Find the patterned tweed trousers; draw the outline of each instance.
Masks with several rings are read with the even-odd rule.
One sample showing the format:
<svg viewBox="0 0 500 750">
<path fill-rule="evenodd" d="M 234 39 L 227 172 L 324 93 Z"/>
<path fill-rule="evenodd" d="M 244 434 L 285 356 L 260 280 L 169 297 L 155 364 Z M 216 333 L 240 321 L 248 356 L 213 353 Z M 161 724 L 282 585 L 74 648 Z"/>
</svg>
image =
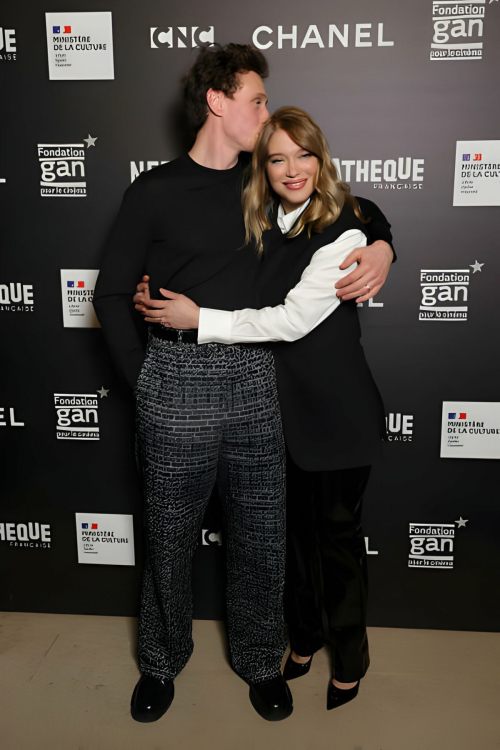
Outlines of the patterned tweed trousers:
<svg viewBox="0 0 500 750">
<path fill-rule="evenodd" d="M 159 339 L 150 333 L 146 357 L 135 388 L 137 449 L 144 490 L 147 553 L 142 585 L 138 651 L 141 672 L 160 678 L 173 679 L 185 666 L 192 652 L 192 616 L 191 561 L 200 536 L 203 516 L 215 482 L 222 502 L 227 550 L 227 628 L 233 668 L 244 678 L 257 683 L 279 675 L 286 644 L 283 611 L 285 551 L 285 453 L 272 354 L 263 348 L 250 346 L 201 345 L 177 343 Z"/>
</svg>

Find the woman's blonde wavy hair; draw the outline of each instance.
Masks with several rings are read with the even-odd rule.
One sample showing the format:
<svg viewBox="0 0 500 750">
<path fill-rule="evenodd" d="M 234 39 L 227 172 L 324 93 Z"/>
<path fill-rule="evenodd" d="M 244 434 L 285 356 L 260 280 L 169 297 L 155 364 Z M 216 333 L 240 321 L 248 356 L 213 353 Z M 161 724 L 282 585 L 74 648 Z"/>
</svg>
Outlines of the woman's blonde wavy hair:
<svg viewBox="0 0 500 750">
<path fill-rule="evenodd" d="M 300 108 L 287 106 L 279 109 L 270 117 L 260 134 L 253 154 L 249 179 L 244 189 L 242 198 L 247 244 L 253 240 L 257 245 L 259 256 L 263 251 L 262 233 L 272 226 L 269 216 L 269 209 L 273 205 L 275 209 L 280 199 L 270 186 L 267 176 L 266 168 L 268 161 L 268 147 L 271 136 L 278 129 L 284 130 L 297 145 L 316 156 L 318 160 L 317 183 L 309 204 L 289 233 L 288 237 L 296 237 L 306 228 L 309 238 L 313 232 L 320 232 L 327 226 L 335 222 L 345 204 L 351 205 L 357 217 L 364 223 L 367 223 L 355 197 L 351 195 L 349 185 L 339 179 L 337 170 L 331 159 L 328 144 L 320 128 L 310 116 Z"/>
</svg>

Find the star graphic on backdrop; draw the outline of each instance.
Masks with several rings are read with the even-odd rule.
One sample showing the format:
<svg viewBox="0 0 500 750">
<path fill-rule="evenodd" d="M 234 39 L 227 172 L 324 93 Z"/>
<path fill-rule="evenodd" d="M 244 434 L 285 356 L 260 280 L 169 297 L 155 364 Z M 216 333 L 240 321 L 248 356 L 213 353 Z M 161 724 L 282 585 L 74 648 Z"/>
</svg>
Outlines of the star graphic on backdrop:
<svg viewBox="0 0 500 750">
<path fill-rule="evenodd" d="M 482 263 L 479 263 L 476 259 L 475 264 L 469 264 L 472 269 L 473 269 L 473 273 L 480 272 L 481 272 L 481 268 L 486 264 Z"/>
<path fill-rule="evenodd" d="M 455 521 L 456 525 L 457 523 L 458 528 L 463 527 L 465 527 L 469 519 L 463 519 L 460 515 L 460 519 Z"/>
<path fill-rule="evenodd" d="M 88 138 L 84 138 L 83 140 L 87 143 L 87 148 L 89 148 L 91 146 L 95 146 L 95 141 L 96 141 L 98 137 L 91 137 L 90 134 L 89 134 Z"/>
<path fill-rule="evenodd" d="M 100 390 L 97 390 L 97 391 L 100 395 L 101 399 L 103 397 L 107 397 L 108 393 L 110 389 L 106 389 L 102 386 Z"/>
</svg>

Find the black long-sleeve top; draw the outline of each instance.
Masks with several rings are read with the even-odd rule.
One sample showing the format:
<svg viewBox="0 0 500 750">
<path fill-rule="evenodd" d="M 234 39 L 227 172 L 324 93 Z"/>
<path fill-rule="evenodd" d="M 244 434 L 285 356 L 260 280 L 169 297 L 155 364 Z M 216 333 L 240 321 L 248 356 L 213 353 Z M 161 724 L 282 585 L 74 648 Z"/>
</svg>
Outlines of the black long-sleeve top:
<svg viewBox="0 0 500 750">
<path fill-rule="evenodd" d="M 121 206 L 105 248 L 93 301 L 104 335 L 117 369 L 132 388 L 135 384 L 145 355 L 144 337 L 140 335 L 138 325 L 144 325 L 133 307 L 132 297 L 143 274 L 150 275 L 150 296 L 155 299 L 164 299 L 159 291 L 160 287 L 189 296 L 200 306 L 226 310 L 256 307 L 258 302 L 256 283 L 259 260 L 253 247 L 244 245 L 245 232 L 241 204 L 241 191 L 247 160 L 243 154 L 233 168 L 226 170 L 214 170 L 197 164 L 187 154 L 179 158 L 141 174 L 126 191 Z M 371 242 L 381 239 L 391 243 L 390 225 L 378 207 L 370 201 L 358 198 L 364 216 L 372 219 L 367 226 Z"/>
</svg>

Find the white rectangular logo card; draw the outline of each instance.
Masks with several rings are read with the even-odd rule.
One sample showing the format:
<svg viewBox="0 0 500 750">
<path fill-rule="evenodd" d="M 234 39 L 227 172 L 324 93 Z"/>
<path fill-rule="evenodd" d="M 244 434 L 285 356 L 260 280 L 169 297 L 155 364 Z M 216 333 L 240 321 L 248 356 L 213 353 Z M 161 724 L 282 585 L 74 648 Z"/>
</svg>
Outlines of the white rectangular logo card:
<svg viewBox="0 0 500 750">
<path fill-rule="evenodd" d="M 82 513 L 76 512 L 76 523 L 78 558 L 78 563 L 91 564 L 122 565 L 135 565 L 133 525 L 133 516 L 125 514 L 101 514 L 92 512 Z"/>
<path fill-rule="evenodd" d="M 61 286 L 64 327 L 93 328 L 100 327 L 92 303 L 96 282 L 99 272 L 98 270 L 82 269 L 61 269 Z"/>
<path fill-rule="evenodd" d="M 456 155 L 453 206 L 500 206 L 500 140 L 488 140 L 486 141 L 458 141 L 456 145 Z"/>
<path fill-rule="evenodd" d="M 500 459 L 500 402 L 467 402 L 443 402 L 441 445 L 441 457 L 452 458 Z"/>
<path fill-rule="evenodd" d="M 46 26 L 49 74 L 49 80 L 107 80 L 114 79 L 112 16 L 111 12 L 80 12 L 63 11 L 55 13 L 46 13 Z"/>
</svg>

